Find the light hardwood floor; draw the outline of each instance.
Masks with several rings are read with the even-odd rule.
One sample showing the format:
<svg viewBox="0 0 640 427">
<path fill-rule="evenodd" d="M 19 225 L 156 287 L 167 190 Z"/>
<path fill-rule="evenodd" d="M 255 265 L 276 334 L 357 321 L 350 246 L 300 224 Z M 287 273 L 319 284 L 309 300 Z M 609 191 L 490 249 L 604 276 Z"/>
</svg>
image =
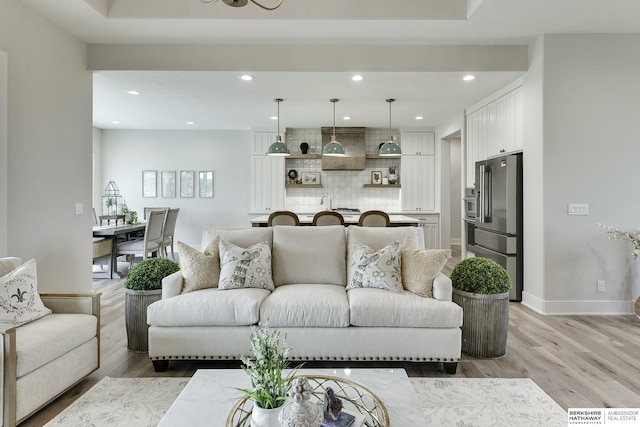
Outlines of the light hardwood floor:
<svg viewBox="0 0 640 427">
<path fill-rule="evenodd" d="M 463 356 L 454 377 L 531 378 L 564 409 L 582 407 L 640 407 L 640 321 L 634 316 L 542 316 L 517 303 L 511 303 L 507 355 L 502 359 L 484 360 Z M 127 350 L 124 320 L 124 288 L 121 280 L 94 280 L 94 289 L 102 293 L 101 368 L 85 380 L 25 422 L 21 426 L 42 426 L 105 376 L 120 377 L 191 376 L 198 368 L 239 367 L 236 362 L 171 362 L 168 372 L 155 373 L 146 353 L 132 353 Z M 403 366 L 410 376 L 445 377 L 440 364 L 393 364 L 349 363 L 351 367 Z M 305 367 L 324 367 L 347 366 L 347 363 L 314 363 Z M 453 249 L 454 257 L 444 270 L 448 274 L 459 257 L 459 251 Z"/>
</svg>

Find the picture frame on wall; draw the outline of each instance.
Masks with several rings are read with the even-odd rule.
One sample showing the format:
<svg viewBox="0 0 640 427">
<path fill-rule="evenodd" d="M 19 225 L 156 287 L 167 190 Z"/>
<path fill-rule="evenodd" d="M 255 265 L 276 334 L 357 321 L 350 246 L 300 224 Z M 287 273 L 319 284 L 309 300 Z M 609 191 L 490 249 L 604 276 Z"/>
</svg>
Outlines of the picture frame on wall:
<svg viewBox="0 0 640 427">
<path fill-rule="evenodd" d="M 157 197 L 157 171 L 153 170 L 142 170 L 142 196 L 152 198 Z"/>
<path fill-rule="evenodd" d="M 163 198 L 176 198 L 176 171 L 161 171 L 161 184 L 162 194 L 161 192 Z"/>
<path fill-rule="evenodd" d="M 320 180 L 320 173 L 318 172 L 302 172 L 301 176 L 302 184 L 305 185 L 318 185 L 321 183 Z"/>
<path fill-rule="evenodd" d="M 371 174 L 371 184 L 382 184 L 382 171 L 372 171 Z"/>
<path fill-rule="evenodd" d="M 199 171 L 199 197 L 204 198 L 213 198 L 213 171 Z"/>
<path fill-rule="evenodd" d="M 185 198 L 193 198 L 195 191 L 195 171 L 180 171 L 180 197 Z"/>
</svg>

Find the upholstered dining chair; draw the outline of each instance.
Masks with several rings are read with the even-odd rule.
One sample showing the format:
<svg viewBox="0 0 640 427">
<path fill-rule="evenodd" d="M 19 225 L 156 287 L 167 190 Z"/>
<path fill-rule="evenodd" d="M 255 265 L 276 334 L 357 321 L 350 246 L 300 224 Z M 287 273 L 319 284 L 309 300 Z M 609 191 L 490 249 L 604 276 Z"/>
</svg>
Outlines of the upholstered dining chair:
<svg viewBox="0 0 640 427">
<path fill-rule="evenodd" d="M 362 227 L 388 227 L 390 224 L 390 220 L 388 214 L 382 211 L 378 210 L 370 210 L 361 214 L 359 220 L 358 225 Z"/>
<path fill-rule="evenodd" d="M 149 213 L 152 211 L 156 210 L 165 211 L 171 209 L 168 207 L 144 207 L 143 210 L 144 211 L 143 214 L 144 214 L 143 219 L 146 220 L 149 218 Z"/>
<path fill-rule="evenodd" d="M 168 211 L 161 211 L 156 210 L 149 212 L 148 218 L 143 239 L 132 240 L 123 242 L 117 245 L 117 256 L 126 255 L 129 257 L 130 269 L 134 264 L 134 260 L 136 256 L 141 256 L 143 260 L 147 258 L 149 254 L 156 252 L 158 256 L 162 256 L 162 249 L 163 229 L 166 215 Z"/>
<path fill-rule="evenodd" d="M 332 211 L 320 211 L 314 215 L 313 222 L 312 220 L 312 225 L 317 226 L 342 225 L 344 225 L 344 218 L 340 213 Z"/>
<path fill-rule="evenodd" d="M 162 245 L 163 257 L 168 258 L 167 247 L 171 247 L 172 254 L 172 258 L 175 262 L 174 239 L 174 233 L 178 215 L 180 208 L 175 208 L 173 209 L 169 209 L 167 212 L 163 229 L 163 234 Z"/>
<path fill-rule="evenodd" d="M 269 227 L 277 225 L 287 225 L 296 226 L 300 225 L 298 216 L 294 212 L 288 211 L 276 211 L 271 213 L 268 219 L 268 225 Z"/>
</svg>

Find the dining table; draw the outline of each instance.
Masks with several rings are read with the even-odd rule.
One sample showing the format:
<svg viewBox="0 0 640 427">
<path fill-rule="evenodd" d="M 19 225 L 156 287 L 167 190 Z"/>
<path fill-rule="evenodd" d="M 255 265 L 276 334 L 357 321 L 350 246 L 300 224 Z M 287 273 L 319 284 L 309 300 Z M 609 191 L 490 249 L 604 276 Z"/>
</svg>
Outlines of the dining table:
<svg viewBox="0 0 640 427">
<path fill-rule="evenodd" d="M 112 243 L 111 267 L 112 277 L 110 278 L 121 278 L 125 275 L 117 271 L 117 246 L 118 238 L 121 238 L 125 240 L 129 240 L 133 234 L 142 234 L 143 236 L 146 226 L 146 222 L 142 222 L 137 224 L 109 225 L 104 226 L 100 225 L 93 226 L 93 237 L 102 237 L 111 239 Z"/>
</svg>

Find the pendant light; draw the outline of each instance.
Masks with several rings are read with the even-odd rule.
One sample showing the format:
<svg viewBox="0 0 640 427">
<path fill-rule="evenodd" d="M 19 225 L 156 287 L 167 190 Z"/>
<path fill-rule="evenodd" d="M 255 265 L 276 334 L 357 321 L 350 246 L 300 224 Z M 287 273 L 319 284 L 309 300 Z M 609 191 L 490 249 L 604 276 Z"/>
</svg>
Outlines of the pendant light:
<svg viewBox="0 0 640 427">
<path fill-rule="evenodd" d="M 336 140 L 335 123 L 335 103 L 339 101 L 339 99 L 333 98 L 329 101 L 333 103 L 333 132 L 331 137 L 331 141 L 323 148 L 322 154 L 326 156 L 344 156 L 345 152 L 344 148 L 341 143 Z"/>
<path fill-rule="evenodd" d="M 391 98 L 385 101 L 389 103 L 389 136 L 388 141 L 381 146 L 379 150 L 379 156 L 396 156 L 401 154 L 401 150 L 398 144 L 393 140 L 393 136 L 391 126 L 391 103 L 396 100 Z"/>
<path fill-rule="evenodd" d="M 278 127 L 276 141 L 270 145 L 267 151 L 267 155 L 272 156 L 290 156 L 290 151 L 286 144 L 282 142 L 282 139 L 280 135 L 279 124 L 279 104 L 284 100 L 280 98 L 273 99 L 278 104 L 277 127 Z"/>
</svg>

